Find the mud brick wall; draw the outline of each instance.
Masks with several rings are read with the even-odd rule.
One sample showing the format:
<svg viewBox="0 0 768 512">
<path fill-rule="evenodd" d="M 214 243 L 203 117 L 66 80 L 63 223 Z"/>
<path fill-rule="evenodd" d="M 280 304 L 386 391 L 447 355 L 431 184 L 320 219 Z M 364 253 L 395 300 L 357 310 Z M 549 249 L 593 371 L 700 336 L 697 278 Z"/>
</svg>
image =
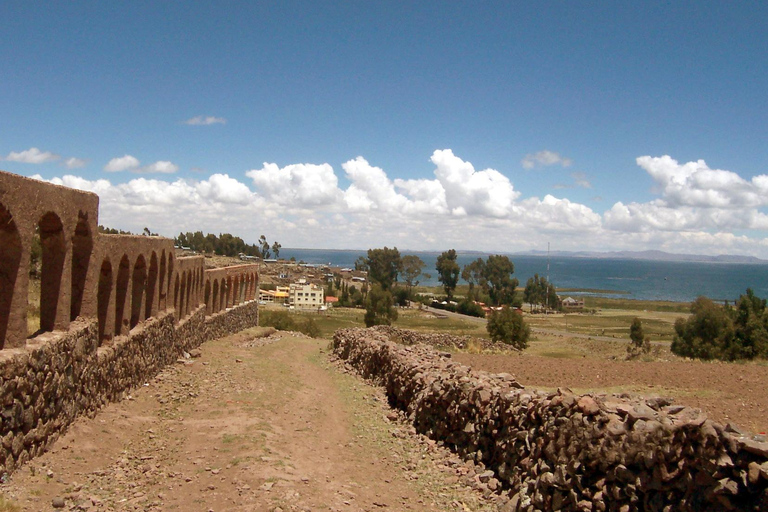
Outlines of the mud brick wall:
<svg viewBox="0 0 768 512">
<path fill-rule="evenodd" d="M 108 402 L 118 400 L 130 389 L 141 385 L 181 355 L 208 340 L 227 335 L 258 324 L 258 304 L 253 301 L 206 318 L 204 304 L 190 314 L 179 324 L 172 313 L 164 314 L 143 323 L 127 336 L 116 337 L 111 344 L 100 344 L 98 323 L 94 321 L 80 321 L 73 324 L 68 332 L 45 333 L 29 341 L 23 348 L 0 350 L 0 473 L 10 473 L 27 461 L 43 453 L 78 416 L 92 414 Z"/>
<path fill-rule="evenodd" d="M 493 471 L 493 478 L 487 475 L 489 488 L 501 488 L 510 496 L 504 510 L 515 511 L 551 510 L 606 511 L 656 510 L 673 511 L 768 510 L 768 444 L 730 431 L 695 409 L 672 404 L 663 397 L 645 400 L 608 395 L 576 395 L 565 392 L 544 392 L 522 387 L 511 375 L 474 371 L 425 345 L 404 346 L 394 342 L 384 332 L 371 329 L 344 329 L 334 333 L 334 353 L 360 374 L 384 386 L 391 404 L 405 411 L 417 430 L 447 445 Z"/>
</svg>

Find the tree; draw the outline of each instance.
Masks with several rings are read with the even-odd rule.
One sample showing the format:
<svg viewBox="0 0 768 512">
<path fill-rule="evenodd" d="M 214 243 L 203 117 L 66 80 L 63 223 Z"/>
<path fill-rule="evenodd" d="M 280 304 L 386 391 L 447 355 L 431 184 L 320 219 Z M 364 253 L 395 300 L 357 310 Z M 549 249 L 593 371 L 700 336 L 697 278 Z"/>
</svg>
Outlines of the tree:
<svg viewBox="0 0 768 512">
<path fill-rule="evenodd" d="M 493 312 L 487 322 L 487 330 L 490 336 L 493 341 L 506 343 L 519 350 L 527 348 L 530 335 L 530 328 L 525 322 L 521 313 L 505 305 L 501 310 Z"/>
<path fill-rule="evenodd" d="M 275 241 L 272 246 L 272 252 L 274 253 L 275 259 L 279 259 L 279 253 L 282 246 L 279 242 Z"/>
<path fill-rule="evenodd" d="M 478 299 L 477 292 L 474 288 L 477 284 L 480 288 L 485 288 L 485 281 L 483 274 L 485 263 L 482 258 L 478 258 L 464 267 L 461 274 L 461 278 L 469 284 L 469 292 L 468 294 L 470 299 Z"/>
<path fill-rule="evenodd" d="M 398 318 L 398 313 L 394 306 L 394 300 L 391 292 L 383 288 L 377 283 L 372 285 L 365 300 L 366 308 L 366 312 L 364 316 L 365 326 L 370 327 L 377 325 L 389 325 Z"/>
<path fill-rule="evenodd" d="M 515 301 L 515 291 L 519 281 L 512 277 L 514 270 L 514 266 L 507 256 L 496 255 L 492 255 L 488 257 L 483 269 L 482 275 L 485 280 L 487 290 L 492 300 L 495 305 L 513 305 Z"/>
<path fill-rule="evenodd" d="M 671 347 L 671 351 L 677 355 L 708 360 L 724 357 L 724 348 L 732 345 L 735 334 L 733 322 L 726 309 L 715 305 L 711 300 L 705 297 L 699 297 L 691 305 L 691 316 L 686 320 L 678 318 L 674 325 L 675 333 Z"/>
<path fill-rule="evenodd" d="M 367 258 L 364 256 L 359 256 L 356 260 L 354 264 L 354 267 L 356 271 L 361 271 L 366 272 L 368 271 L 368 267 Z"/>
<path fill-rule="evenodd" d="M 270 259 L 271 256 L 269 243 L 264 235 L 261 235 L 259 239 L 259 243 L 261 250 L 261 254 L 263 259 Z"/>
<path fill-rule="evenodd" d="M 554 285 L 548 282 L 545 277 L 536 274 L 527 281 L 523 294 L 523 302 L 529 303 L 532 311 L 534 305 L 544 306 L 548 308 L 558 309 L 558 299 Z"/>
<path fill-rule="evenodd" d="M 638 357 L 642 354 L 646 354 L 650 352 L 650 339 L 644 335 L 642 325 L 640 319 L 636 317 L 633 320 L 630 326 L 630 343 L 627 348 L 628 356 L 630 358 L 634 358 Z"/>
<path fill-rule="evenodd" d="M 406 255 L 401 258 L 402 268 L 402 273 L 405 280 L 409 298 L 411 295 L 412 289 L 419 284 L 418 277 L 422 274 L 425 264 L 417 255 Z"/>
<path fill-rule="evenodd" d="M 440 254 L 437 259 L 436 264 L 436 269 L 438 273 L 438 280 L 442 283 L 447 296 L 452 299 L 453 293 L 457 285 L 460 272 L 460 268 L 457 262 L 457 253 L 453 248 Z"/>
<path fill-rule="evenodd" d="M 396 247 L 390 249 L 385 247 L 382 249 L 368 249 L 368 253 L 367 263 L 369 280 L 378 284 L 385 290 L 389 290 L 397 279 L 399 273 L 402 269 L 402 265 L 400 253 Z"/>
</svg>

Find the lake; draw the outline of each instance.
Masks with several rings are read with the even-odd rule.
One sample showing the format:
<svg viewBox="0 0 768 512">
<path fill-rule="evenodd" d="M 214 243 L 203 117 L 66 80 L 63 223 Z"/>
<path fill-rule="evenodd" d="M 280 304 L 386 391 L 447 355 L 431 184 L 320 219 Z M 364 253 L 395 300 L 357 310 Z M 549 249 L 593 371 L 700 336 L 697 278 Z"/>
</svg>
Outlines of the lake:
<svg viewBox="0 0 768 512">
<path fill-rule="evenodd" d="M 535 274 L 549 276 L 549 280 L 559 288 L 569 288 L 601 290 L 592 294 L 600 296 L 612 296 L 640 300 L 662 300 L 680 302 L 689 302 L 702 295 L 718 301 L 726 300 L 734 301 L 750 287 L 761 297 L 768 297 L 768 264 L 683 262 L 569 257 L 551 257 L 547 271 L 547 256 L 515 255 L 508 254 L 515 267 L 514 275 L 524 287 L 527 280 Z M 354 267 L 355 260 L 360 256 L 366 256 L 367 251 L 298 249 L 283 248 L 279 251 L 281 259 L 295 257 L 297 261 L 316 264 L 329 264 L 340 267 Z M 414 254 L 420 257 L 426 264 L 425 272 L 432 275 L 429 279 L 422 276 L 419 284 L 431 286 L 439 285 L 434 267 L 439 252 L 401 252 L 401 255 Z M 479 257 L 486 258 L 488 254 L 472 253 L 458 253 L 457 263 L 462 267 Z M 565 293 L 574 296 L 580 293 Z"/>
</svg>

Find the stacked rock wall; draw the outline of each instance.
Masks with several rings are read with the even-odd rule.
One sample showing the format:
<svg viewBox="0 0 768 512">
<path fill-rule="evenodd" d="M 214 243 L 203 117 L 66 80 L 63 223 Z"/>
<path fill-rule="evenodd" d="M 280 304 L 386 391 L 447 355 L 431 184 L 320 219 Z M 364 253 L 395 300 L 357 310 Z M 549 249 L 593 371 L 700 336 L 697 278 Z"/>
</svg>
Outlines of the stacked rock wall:
<svg viewBox="0 0 768 512">
<path fill-rule="evenodd" d="M 203 305 L 178 324 L 173 314 L 165 314 L 144 323 L 126 336 L 117 337 L 112 343 L 100 345 L 97 322 L 76 322 L 67 333 L 45 333 L 22 348 L 0 350 L 0 399 L 2 422 L 0 428 L 0 471 L 9 473 L 28 460 L 39 455 L 62 434 L 77 416 L 94 412 L 107 403 L 120 399 L 125 392 L 145 382 L 185 352 L 198 346 L 205 341 L 236 332 L 258 324 L 258 304 L 253 301 L 207 318 Z"/>
<path fill-rule="evenodd" d="M 768 444 L 735 433 L 709 419 L 697 410 L 672 404 L 666 399 L 635 400 L 613 396 L 575 395 L 561 391 L 550 393 L 523 388 L 511 375 L 474 371 L 423 345 L 403 346 L 391 341 L 385 333 L 371 329 L 346 329 L 335 332 L 334 352 L 365 377 L 384 385 L 391 404 L 407 412 L 416 429 L 494 471 L 491 487 L 501 486 L 510 494 L 507 510 L 593 510 L 597 511 L 664 510 L 768 510 Z"/>
</svg>

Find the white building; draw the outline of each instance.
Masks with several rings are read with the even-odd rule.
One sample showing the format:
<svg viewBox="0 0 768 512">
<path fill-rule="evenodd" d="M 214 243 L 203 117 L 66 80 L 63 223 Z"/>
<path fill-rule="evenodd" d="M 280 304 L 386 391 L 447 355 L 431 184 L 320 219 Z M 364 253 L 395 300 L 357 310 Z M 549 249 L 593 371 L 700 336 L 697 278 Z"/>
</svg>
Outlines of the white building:
<svg viewBox="0 0 768 512">
<path fill-rule="evenodd" d="M 306 308 L 315 309 L 324 305 L 324 289 L 313 284 L 298 283 L 296 284 L 291 284 L 289 294 L 289 304 L 297 308 Z"/>
</svg>

